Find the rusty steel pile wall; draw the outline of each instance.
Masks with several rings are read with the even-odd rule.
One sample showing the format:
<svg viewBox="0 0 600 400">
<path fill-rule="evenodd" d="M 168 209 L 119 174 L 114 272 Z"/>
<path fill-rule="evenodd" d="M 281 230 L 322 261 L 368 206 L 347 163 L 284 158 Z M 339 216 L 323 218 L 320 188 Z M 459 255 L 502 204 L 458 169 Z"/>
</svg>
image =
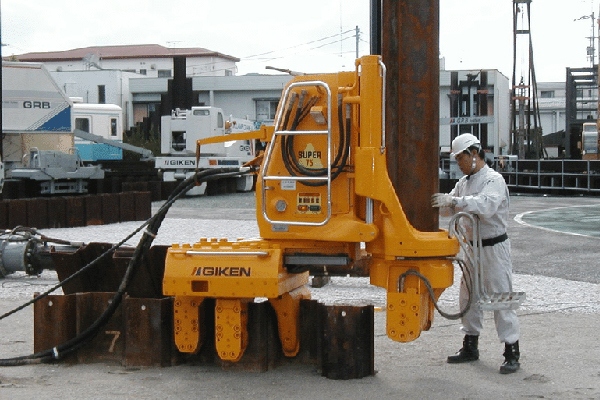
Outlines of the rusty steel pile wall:
<svg viewBox="0 0 600 400">
<path fill-rule="evenodd" d="M 329 379 L 353 379 L 374 375 L 374 306 L 325 305 L 315 300 L 302 300 L 300 307 L 300 352 L 296 357 L 286 358 L 282 353 L 276 314 L 269 302 L 250 303 L 248 310 L 248 346 L 241 360 L 235 363 L 219 360 L 214 343 L 215 300 L 208 298 L 202 303 L 201 310 L 205 340 L 198 353 L 193 355 L 180 353 L 174 343 L 173 298 L 163 296 L 161 285 L 168 246 L 157 245 L 150 248 L 127 286 L 127 294 L 115 312 L 90 343 L 65 356 L 64 361 L 72 363 L 110 362 L 130 366 L 158 366 L 165 367 L 188 361 L 219 366 L 224 370 L 263 372 L 283 364 L 293 364 L 315 366 Z M 63 295 L 49 295 L 34 304 L 34 351 L 38 353 L 68 342 L 87 329 L 108 307 L 123 278 L 135 249 L 131 247 L 119 248 L 112 256 L 97 261 L 95 266 L 84 271 L 63 285 Z M 109 243 L 90 243 L 73 252 L 52 252 L 52 258 L 59 280 L 64 281 L 113 246 Z"/>
<path fill-rule="evenodd" d="M 151 215 L 151 208 L 152 196 L 151 192 L 126 192 L 122 193 L 75 196 L 6 200 L 0 201 L 0 229 L 12 229 L 18 226 L 23 226 L 41 229 L 48 228 L 64 228 L 106 224 L 130 221 L 140 221 L 148 219 Z"/>
</svg>

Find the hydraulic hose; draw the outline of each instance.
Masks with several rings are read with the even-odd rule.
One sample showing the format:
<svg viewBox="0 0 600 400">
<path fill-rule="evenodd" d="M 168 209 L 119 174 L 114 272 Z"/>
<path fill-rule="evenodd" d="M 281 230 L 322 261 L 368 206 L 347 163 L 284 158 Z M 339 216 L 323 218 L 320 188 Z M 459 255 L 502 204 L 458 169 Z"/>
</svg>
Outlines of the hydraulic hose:
<svg viewBox="0 0 600 400">
<path fill-rule="evenodd" d="M 456 259 L 463 273 L 463 278 L 468 294 L 468 298 L 464 308 L 455 314 L 448 313 L 441 310 L 437 303 L 433 289 L 430 282 L 424 275 L 413 269 L 408 270 L 399 276 L 398 281 L 398 292 L 404 292 L 404 281 L 406 277 L 410 275 L 415 276 L 422 280 L 424 283 L 432 300 L 434 307 L 440 314 L 443 317 L 450 320 L 456 320 L 462 318 L 467 313 L 471 306 L 472 302 L 472 281 L 471 276 L 463 261 L 459 259 Z"/>
<path fill-rule="evenodd" d="M 75 337 L 62 344 L 50 349 L 29 355 L 6 359 L 0 359 L 0 366 L 16 366 L 43 363 L 58 360 L 80 348 L 94 338 L 102 326 L 106 324 L 120 304 L 133 275 L 139 266 L 143 256 L 149 249 L 171 205 L 182 195 L 199 182 L 217 179 L 228 176 L 237 176 L 241 172 L 239 168 L 222 168 L 202 171 L 193 175 L 178 185 L 169 198 L 152 217 L 147 220 L 125 239 L 112 247 L 90 263 L 71 276 L 49 290 L 21 306 L 1 316 L 0 320 L 43 298 L 95 264 L 101 259 L 112 253 L 129 239 L 146 227 L 130 261 L 118 289 L 106 310 L 86 329 Z"/>
<path fill-rule="evenodd" d="M 346 116 L 346 125 L 344 128 L 343 101 L 342 95 L 338 95 L 338 117 L 339 145 L 334 159 L 331 166 L 331 170 L 333 171 L 331 179 L 333 180 L 337 178 L 343 170 L 346 165 L 350 150 L 351 134 L 351 123 L 350 106 L 347 107 Z M 304 175 L 302 176 L 323 176 L 327 174 L 328 168 L 321 168 L 313 169 L 307 168 L 300 164 L 295 154 L 294 147 L 294 135 L 283 136 L 281 145 L 282 157 L 285 167 L 292 176 Z M 308 114 L 311 107 L 315 104 L 318 98 L 314 98 L 310 99 L 307 105 L 303 108 L 303 100 L 305 95 L 304 90 L 300 97 L 297 109 L 296 117 L 292 125 L 291 130 L 295 130 L 299 124 Z M 318 182 L 302 181 L 301 183 L 307 186 L 322 186 L 327 184 L 327 182 Z"/>
</svg>

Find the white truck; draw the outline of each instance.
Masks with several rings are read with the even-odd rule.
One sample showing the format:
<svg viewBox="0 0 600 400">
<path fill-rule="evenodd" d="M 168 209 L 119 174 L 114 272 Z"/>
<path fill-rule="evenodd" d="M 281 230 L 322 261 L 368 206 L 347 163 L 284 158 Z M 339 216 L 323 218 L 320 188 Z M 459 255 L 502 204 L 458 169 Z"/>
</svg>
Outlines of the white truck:
<svg viewBox="0 0 600 400">
<path fill-rule="evenodd" d="M 2 160 L 6 180 L 21 180 L 26 179 L 41 182 L 41 194 L 66 193 L 87 193 L 87 179 L 103 179 L 105 172 L 98 166 L 84 166 L 74 149 L 72 109 L 74 104 L 56 84 L 43 65 L 38 63 L 6 62 L 2 61 Z"/>
<path fill-rule="evenodd" d="M 151 159 L 153 153 L 149 150 L 122 143 L 122 113 L 119 106 L 106 104 L 84 104 L 65 95 L 41 63 L 7 62 L 2 61 L 2 153 L 0 159 L 0 174 L 3 170 L 0 192 L 5 181 L 30 182 L 39 182 L 39 194 L 86 193 L 88 181 L 104 179 L 104 170 L 99 166 L 88 163 L 122 158 L 122 149 L 139 153 L 146 159 Z"/>
<path fill-rule="evenodd" d="M 199 166 L 196 162 L 196 141 L 205 138 L 243 132 L 248 132 L 255 129 L 253 121 L 230 117 L 227 122 L 222 109 L 209 106 L 197 106 L 187 110 L 174 110 L 171 115 L 161 116 L 161 156 L 155 158 L 155 166 L 162 175 L 165 182 L 183 180 L 190 176 L 198 169 L 204 169 L 235 166 L 241 166 L 255 157 L 255 143 L 249 140 L 220 143 L 207 145 L 200 148 Z M 229 188 L 236 191 L 250 191 L 253 187 L 253 176 L 245 175 L 234 178 L 235 188 Z M 207 187 L 206 182 L 186 193 L 190 195 L 200 195 L 205 194 Z M 222 181 L 215 184 L 223 185 Z"/>
</svg>

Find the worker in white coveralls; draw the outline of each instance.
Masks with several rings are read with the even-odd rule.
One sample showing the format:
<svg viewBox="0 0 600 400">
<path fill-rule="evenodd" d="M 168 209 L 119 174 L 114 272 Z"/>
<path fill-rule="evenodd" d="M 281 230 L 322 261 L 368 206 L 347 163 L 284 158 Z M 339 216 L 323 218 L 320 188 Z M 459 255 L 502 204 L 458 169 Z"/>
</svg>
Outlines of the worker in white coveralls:
<svg viewBox="0 0 600 400">
<path fill-rule="evenodd" d="M 464 174 L 449 194 L 437 193 L 432 196 L 432 206 L 440 208 L 440 215 L 449 216 L 458 212 L 466 212 L 477 215 L 480 221 L 480 232 L 482 240 L 481 257 L 481 265 L 485 279 L 483 284 L 487 292 L 512 292 L 512 273 L 511 248 L 507 233 L 509 213 L 509 192 L 503 177 L 486 164 L 484 152 L 477 137 L 471 134 L 461 134 L 452 141 L 451 155 L 455 158 L 460 169 Z M 519 321 L 515 310 L 493 311 L 498 338 L 505 344 L 504 362 L 499 369 L 502 374 L 515 373 L 519 368 Z M 482 329 L 483 311 L 473 305 L 462 318 L 462 329 L 465 334 L 462 348 L 454 355 L 448 357 L 448 363 L 460 363 L 479 360 L 478 339 Z M 469 295 L 463 278 L 460 290 L 460 298 L 461 310 L 466 305 Z"/>
</svg>

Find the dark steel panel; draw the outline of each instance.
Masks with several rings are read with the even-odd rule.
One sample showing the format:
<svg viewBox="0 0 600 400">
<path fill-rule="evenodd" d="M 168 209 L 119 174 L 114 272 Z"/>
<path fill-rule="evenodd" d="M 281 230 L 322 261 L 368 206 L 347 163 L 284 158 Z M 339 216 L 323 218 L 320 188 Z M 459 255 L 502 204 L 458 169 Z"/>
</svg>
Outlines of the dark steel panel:
<svg viewBox="0 0 600 400">
<path fill-rule="evenodd" d="M 160 181 L 152 181 L 148 182 L 148 189 L 151 193 L 151 201 L 160 201 L 161 199 L 161 186 L 162 182 Z"/>
<path fill-rule="evenodd" d="M 438 231 L 438 211 L 430 206 L 430 196 L 438 190 L 439 120 L 439 0 L 403 0 L 399 1 L 383 0 L 382 13 L 382 58 L 387 67 L 386 104 L 386 121 L 388 160 L 388 171 L 408 219 L 414 227 L 422 231 Z"/>
<path fill-rule="evenodd" d="M 142 298 L 162 298 L 162 283 L 166 254 L 169 246 L 160 245 L 151 247 L 146 255 L 143 259 L 138 271 L 134 275 L 130 283 L 127 288 L 127 292 L 131 297 Z M 112 264 L 104 267 L 105 274 L 113 274 L 120 280 L 129 264 L 134 250 L 133 248 L 122 248 L 115 252 L 114 257 L 112 257 Z M 114 291 L 119 286 L 115 278 L 115 285 Z"/>
<path fill-rule="evenodd" d="M 164 367 L 176 364 L 178 359 L 178 353 L 174 344 L 173 335 L 173 306 L 171 298 L 159 299 L 143 299 L 127 297 L 123 302 L 125 316 L 124 323 L 125 333 L 125 350 L 124 365 L 129 366 L 157 366 Z"/>
<path fill-rule="evenodd" d="M 102 219 L 104 222 L 104 224 L 109 224 L 116 223 L 120 222 L 119 211 L 119 194 L 103 194 L 100 195 L 102 211 Z"/>
<path fill-rule="evenodd" d="M 68 226 L 67 211 L 67 200 L 63 197 L 52 197 L 48 199 L 47 205 L 48 215 L 48 226 L 51 228 L 63 228 Z"/>
<path fill-rule="evenodd" d="M 122 182 L 122 191 L 125 192 L 130 192 L 147 191 L 148 189 L 148 183 L 144 181 L 130 181 L 126 182 Z"/>
<path fill-rule="evenodd" d="M 123 271 L 118 273 L 112 270 L 112 258 L 108 256 L 86 271 L 65 284 L 63 287 L 63 293 L 67 294 L 96 291 L 112 292 L 116 290 L 122 277 Z M 52 252 L 51 256 L 60 282 L 69 277 L 95 259 L 111 247 L 111 244 L 101 243 L 90 243 L 74 252 Z"/>
<path fill-rule="evenodd" d="M 41 229 L 48 227 L 48 218 L 47 203 L 47 199 L 39 198 L 41 199 L 32 199 L 26 200 L 27 208 L 27 222 L 26 226 Z"/>
<path fill-rule="evenodd" d="M 122 178 L 120 177 L 111 177 L 110 180 L 110 193 L 114 193 L 117 194 L 122 192 Z"/>
<path fill-rule="evenodd" d="M 17 226 L 27 226 L 27 200 L 11 200 L 8 205 L 8 228 L 11 229 Z"/>
<path fill-rule="evenodd" d="M 140 192 L 135 192 L 135 221 L 144 221 L 151 217 L 151 204 L 152 200 L 151 196 L 151 192 L 147 191 Z"/>
<path fill-rule="evenodd" d="M 248 321 L 247 325 L 248 335 L 248 345 L 241 359 L 236 363 L 219 360 L 218 362 L 223 370 L 237 371 L 264 372 L 274 367 L 281 358 L 283 356 L 277 330 L 277 319 L 274 311 L 269 302 L 263 302 L 261 303 L 250 303 L 248 306 Z M 208 334 L 214 335 L 214 331 Z"/>
<path fill-rule="evenodd" d="M 102 217 L 102 201 L 100 195 L 88 195 L 84 197 L 85 201 L 85 207 L 86 225 L 101 225 L 104 223 Z"/>
<path fill-rule="evenodd" d="M 349 306 L 325 306 L 325 314 L 322 353 L 322 375 L 332 379 L 357 379 L 375 374 L 374 365 L 374 309 L 372 305 L 363 307 Z"/>
<path fill-rule="evenodd" d="M 85 226 L 85 204 L 84 197 L 68 196 L 70 197 L 65 197 L 66 202 L 67 214 L 67 227 L 80 227 Z"/>
<path fill-rule="evenodd" d="M 311 300 L 303 299 L 300 303 L 300 350 L 297 357 L 299 361 L 308 364 L 322 365 L 323 330 L 323 325 L 325 317 L 325 306 L 316 300 Z"/>
<path fill-rule="evenodd" d="M 62 289 L 65 294 L 85 292 L 109 292 L 116 291 L 130 262 L 134 249 L 130 247 L 119 248 L 113 255 L 107 256 L 101 260 L 97 264 L 67 283 Z M 169 246 L 160 245 L 151 247 L 143 258 L 139 269 L 133 276 L 127 288 L 127 292 L 131 297 L 146 298 L 162 298 L 162 282 L 166 253 Z M 62 252 L 53 251 L 50 255 L 60 281 L 64 280 L 82 268 L 113 246 L 108 243 L 89 243 L 76 251 Z"/>
<path fill-rule="evenodd" d="M 77 350 L 77 358 L 79 363 L 112 362 L 122 363 L 124 359 L 125 335 L 123 319 L 123 305 L 120 304 L 113 315 L 104 326 L 100 328 L 98 334 L 88 343 Z M 76 296 L 76 324 L 77 334 L 79 334 L 93 324 L 109 305 L 114 293 L 78 293 Z"/>
<path fill-rule="evenodd" d="M 34 303 L 34 352 L 36 353 L 47 350 L 62 344 L 75 337 L 76 333 L 76 295 L 50 295 Z M 76 357 L 74 352 L 63 359 L 69 362 L 76 362 Z"/>
<path fill-rule="evenodd" d="M 1 202 L 0 200 L 0 229 L 8 229 L 9 227 L 8 205 L 8 201 L 6 201 L 2 200 Z"/>
<path fill-rule="evenodd" d="M 162 200 L 164 200 L 168 199 L 177 186 L 179 182 L 162 182 L 161 185 L 161 194 Z"/>
<path fill-rule="evenodd" d="M 135 216 L 135 194 L 132 192 L 124 192 L 119 194 L 120 206 L 119 208 L 120 222 L 125 222 L 133 220 Z"/>
</svg>

